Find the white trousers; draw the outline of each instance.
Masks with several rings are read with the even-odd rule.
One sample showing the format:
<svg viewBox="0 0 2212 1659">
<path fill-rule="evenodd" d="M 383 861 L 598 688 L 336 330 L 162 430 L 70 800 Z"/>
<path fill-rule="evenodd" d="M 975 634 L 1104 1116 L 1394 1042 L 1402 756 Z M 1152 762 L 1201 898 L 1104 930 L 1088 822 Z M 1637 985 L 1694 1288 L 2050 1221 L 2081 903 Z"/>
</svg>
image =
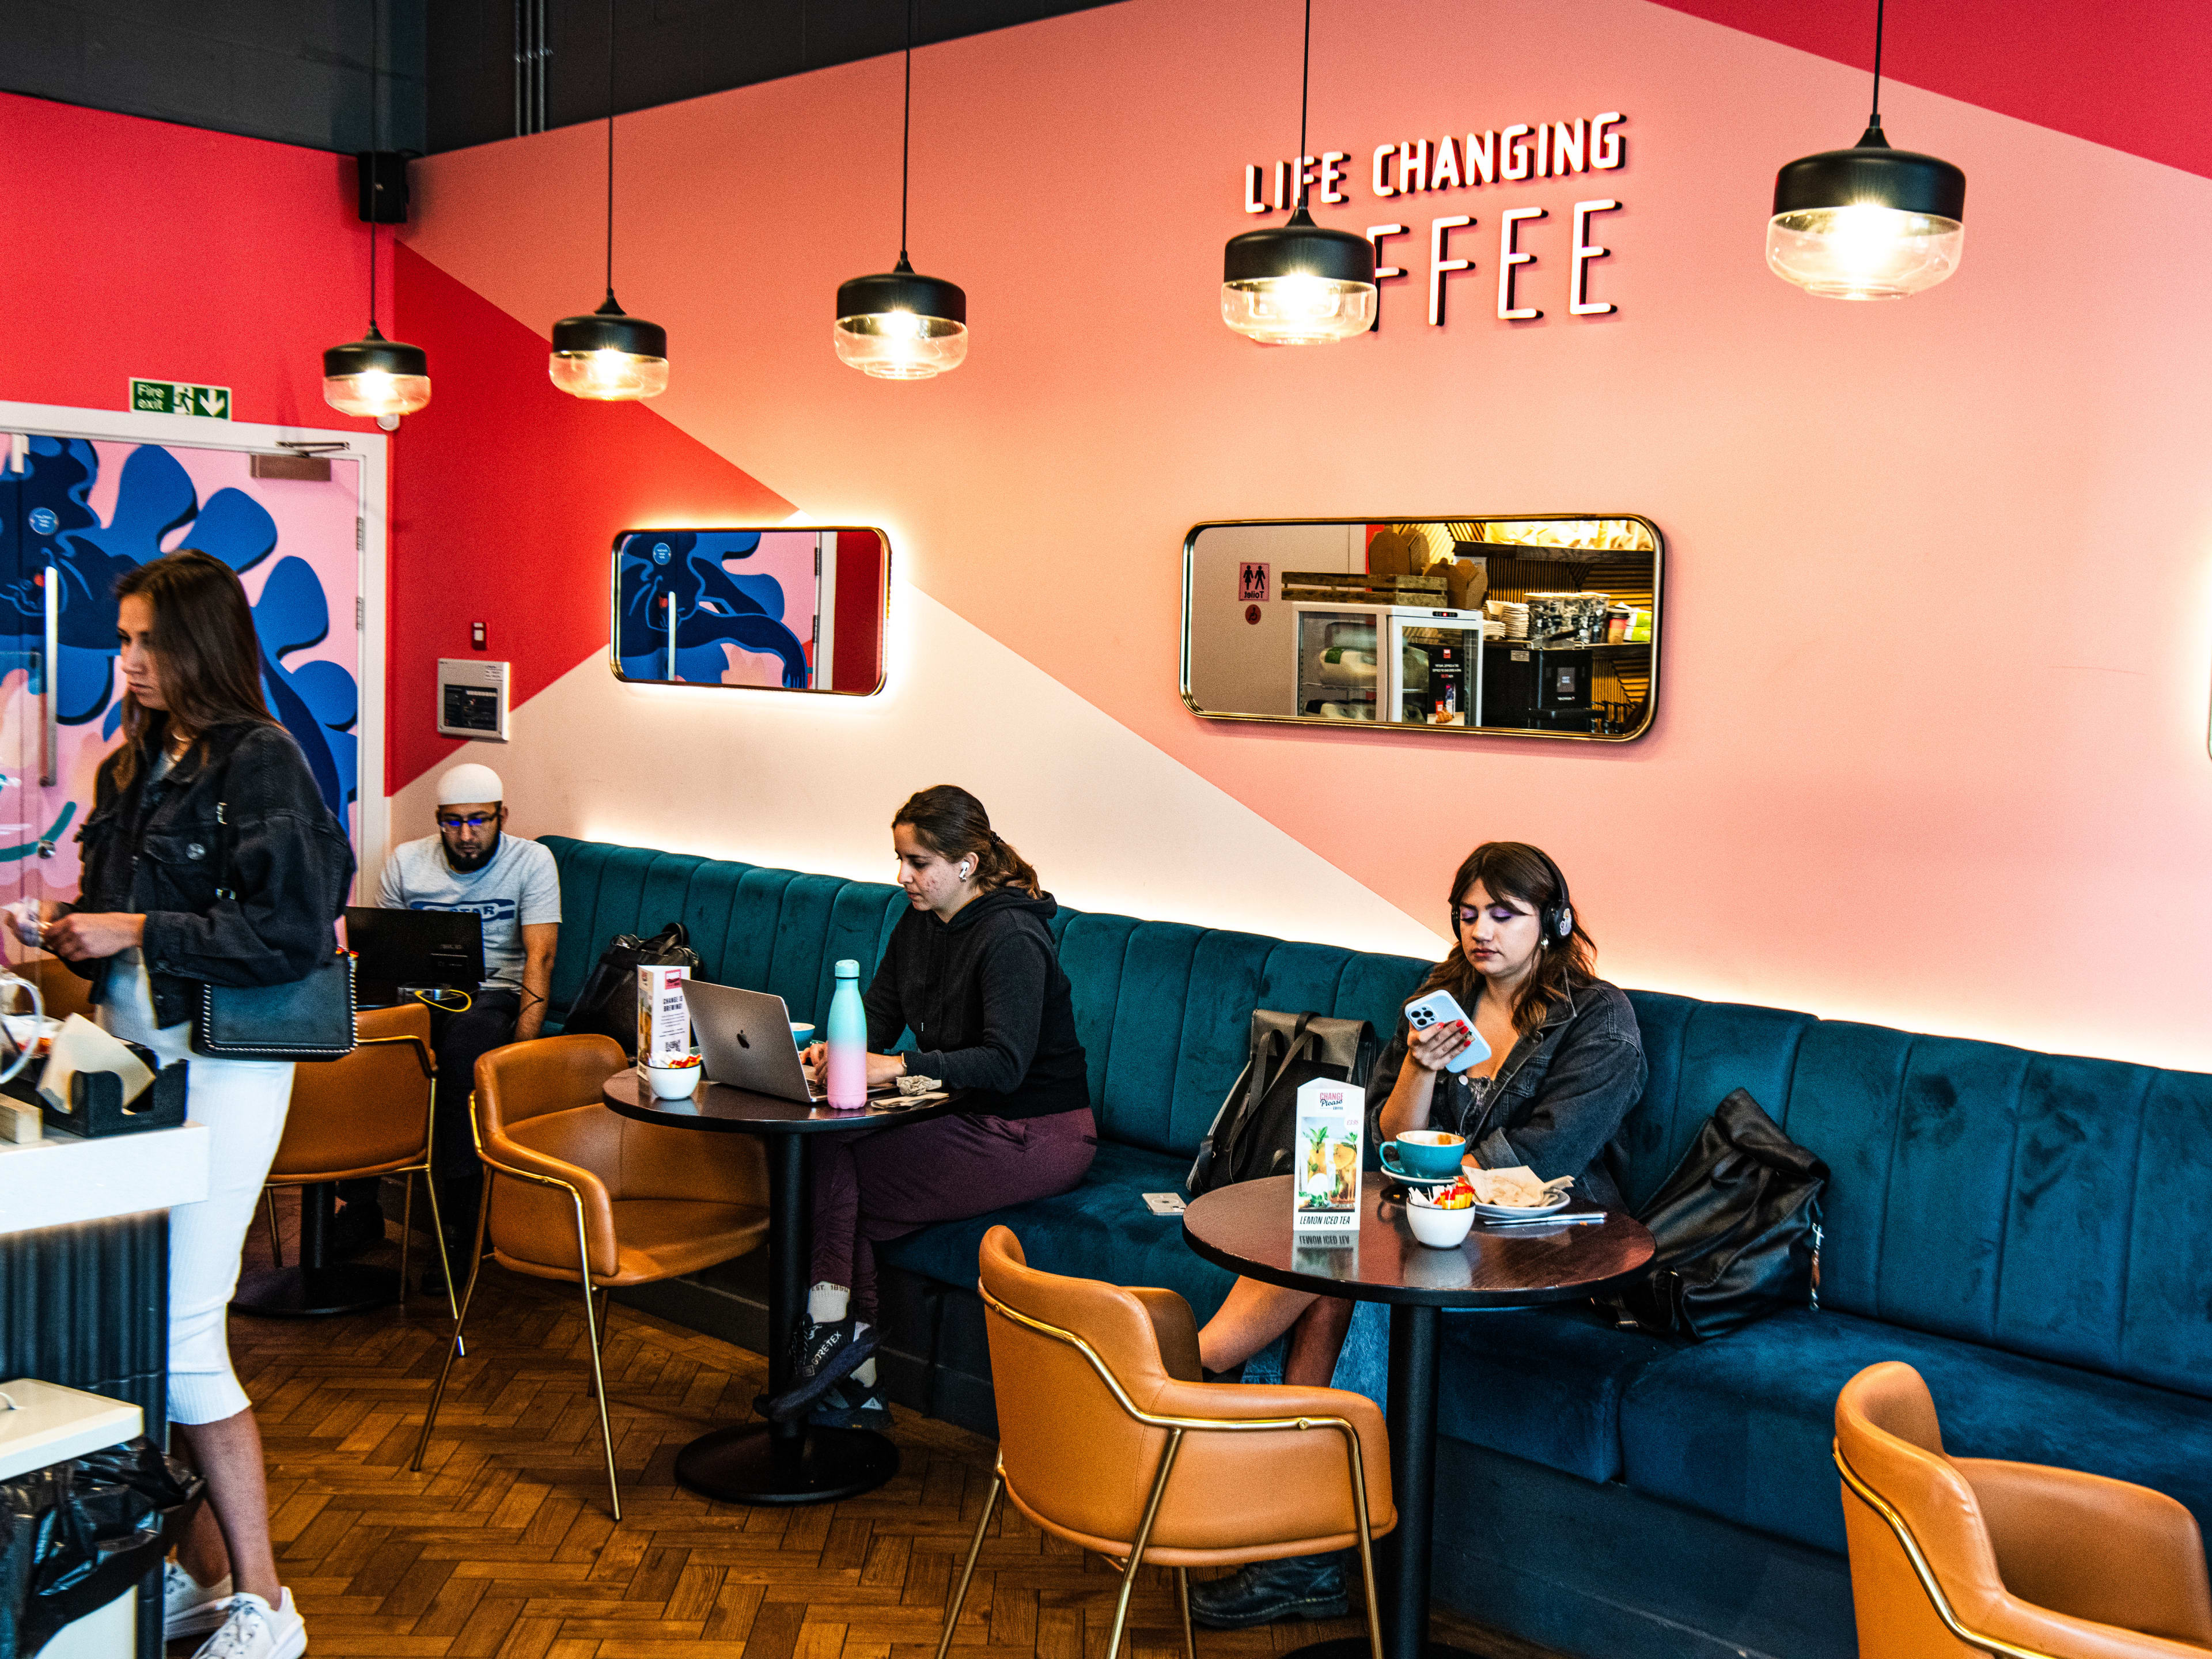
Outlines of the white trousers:
<svg viewBox="0 0 2212 1659">
<path fill-rule="evenodd" d="M 133 951 L 112 970 L 99 1021 L 110 1033 L 150 1048 L 164 1064 L 189 1060 L 187 1117 L 210 1132 L 208 1197 L 170 1211 L 169 1317 L 167 1409 L 171 1421 L 191 1425 L 221 1421 L 247 1409 L 251 1403 L 231 1367 L 227 1339 L 227 1310 L 238 1279 L 243 1243 L 283 1130 L 295 1070 L 291 1063 L 209 1059 L 189 1052 L 190 1023 L 156 1029 L 147 972 Z"/>
</svg>

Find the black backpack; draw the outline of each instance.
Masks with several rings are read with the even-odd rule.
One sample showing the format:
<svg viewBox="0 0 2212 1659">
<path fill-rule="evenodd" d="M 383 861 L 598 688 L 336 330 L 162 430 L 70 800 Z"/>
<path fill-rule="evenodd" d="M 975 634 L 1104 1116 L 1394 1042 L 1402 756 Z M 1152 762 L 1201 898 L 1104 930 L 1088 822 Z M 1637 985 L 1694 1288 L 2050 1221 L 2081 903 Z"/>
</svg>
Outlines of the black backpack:
<svg viewBox="0 0 2212 1659">
<path fill-rule="evenodd" d="M 1654 1235 L 1657 1249 L 1649 1268 L 1609 1299 L 1621 1323 L 1700 1341 L 1737 1330 L 1773 1312 L 1816 1302 L 1821 1197 L 1829 1172 L 1824 1162 L 1789 1139 L 1746 1091 L 1739 1088 L 1723 1100 L 1674 1172 L 1638 1216 Z"/>
<path fill-rule="evenodd" d="M 605 951 L 566 1017 L 562 1028 L 563 1034 L 597 1034 L 612 1037 L 634 1060 L 637 1048 L 636 971 L 641 965 L 685 966 L 696 973 L 702 965 L 702 958 L 687 946 L 688 934 L 681 922 L 671 921 L 648 939 L 629 934 L 617 936 Z"/>
<path fill-rule="evenodd" d="M 1200 1149 L 1185 1185 L 1193 1198 L 1214 1188 L 1270 1176 L 1290 1173 L 1297 1088 L 1316 1078 L 1364 1087 L 1376 1059 L 1376 1037 L 1368 1021 L 1331 1018 L 1308 1011 L 1297 1015 L 1260 1009 L 1252 1014 L 1249 1062 L 1231 1089 Z"/>
</svg>

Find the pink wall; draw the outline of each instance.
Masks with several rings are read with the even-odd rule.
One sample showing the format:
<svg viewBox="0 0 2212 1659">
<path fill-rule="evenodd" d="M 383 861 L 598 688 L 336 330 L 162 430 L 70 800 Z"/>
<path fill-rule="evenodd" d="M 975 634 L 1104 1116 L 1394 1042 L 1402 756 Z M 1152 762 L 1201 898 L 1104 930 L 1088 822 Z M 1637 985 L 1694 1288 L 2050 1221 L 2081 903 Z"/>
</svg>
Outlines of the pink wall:
<svg viewBox="0 0 2212 1659">
<path fill-rule="evenodd" d="M 1643 0 L 1382 0 L 1316 15 L 1313 147 L 1367 151 L 1375 143 L 1621 108 L 1631 161 L 1620 173 L 1379 204 L 1360 185 L 1334 223 L 1478 215 L 1446 328 L 1420 323 L 1417 290 L 1390 293 L 1382 334 L 1327 350 L 1258 351 L 1224 330 L 1213 307 L 1222 240 L 1243 229 L 1241 167 L 1289 151 L 1298 62 L 1294 9 L 1273 0 L 1137 1 L 923 52 L 915 61 L 914 254 L 968 287 L 975 343 L 968 366 L 941 382 L 890 387 L 839 368 L 827 341 L 836 283 L 890 262 L 897 205 L 896 61 L 861 64 L 625 118 L 618 283 L 626 305 L 669 326 L 676 373 L 656 412 L 821 521 L 890 525 L 912 587 L 1142 740 L 1091 769 L 1085 823 L 1047 873 L 1078 904 L 1135 888 L 1170 829 L 1152 815 L 1155 756 L 1207 781 L 1224 803 L 1200 829 L 1227 904 L 1257 848 L 1279 836 L 1425 926 L 1466 847 L 1493 835 L 1536 839 L 1560 857 L 1621 981 L 2087 1052 L 2212 1066 L 2198 1007 L 2212 919 L 2202 829 L 2212 800 L 2205 719 L 2212 656 L 2212 474 L 2203 464 L 2212 333 L 2187 301 L 2212 251 L 2212 184 L 2157 163 L 1900 84 L 1886 100 L 1899 138 L 1959 161 L 1972 179 L 1966 267 L 1950 284 L 1899 307 L 1823 304 L 1767 275 L 1759 241 L 1776 165 L 1856 133 L 1863 74 Z M 1180 539 L 1203 518 L 1638 511 L 1669 537 L 1662 707 L 1655 734 L 1626 748 L 1230 726 L 1194 720 L 1176 695 Z M 594 291 L 596 134 L 568 131 L 424 163 L 415 251 L 538 331 Z M 759 702 L 641 703 L 586 676 L 561 681 L 562 743 L 593 720 L 711 749 L 725 734 L 758 766 L 823 741 Z M 1612 319 L 1569 319 L 1557 291 L 1569 205 L 1602 194 L 1627 204 L 1607 226 Z M 1544 320 L 1515 326 L 1490 316 L 1498 210 L 1528 204 L 1552 213 L 1531 235 Z M 830 848 L 861 808 L 830 797 L 727 801 L 721 829 L 766 842 L 799 819 Z M 1034 753 L 1013 745 L 964 774 L 1004 820 L 1048 811 Z M 1283 933 L 1349 938 L 1335 888 L 1281 882 L 1252 897 Z M 923 760 L 855 725 L 841 759 L 890 802 Z M 583 761 L 518 744 L 519 755 L 592 817 Z M 920 653 L 902 688 L 925 708 L 962 685 L 960 662 Z"/>
</svg>

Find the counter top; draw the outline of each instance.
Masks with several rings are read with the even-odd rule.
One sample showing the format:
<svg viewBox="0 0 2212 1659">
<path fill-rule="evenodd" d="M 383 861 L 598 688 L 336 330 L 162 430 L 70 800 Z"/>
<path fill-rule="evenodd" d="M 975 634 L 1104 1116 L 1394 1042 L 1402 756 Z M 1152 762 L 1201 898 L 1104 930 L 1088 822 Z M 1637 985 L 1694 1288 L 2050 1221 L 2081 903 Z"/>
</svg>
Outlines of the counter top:
<svg viewBox="0 0 2212 1659">
<path fill-rule="evenodd" d="M 27 1146 L 0 1141 L 0 1236 L 171 1207 L 203 1200 L 207 1194 L 210 1136 L 205 1127 L 188 1122 L 181 1127 L 93 1139 L 53 1135 Z"/>
</svg>

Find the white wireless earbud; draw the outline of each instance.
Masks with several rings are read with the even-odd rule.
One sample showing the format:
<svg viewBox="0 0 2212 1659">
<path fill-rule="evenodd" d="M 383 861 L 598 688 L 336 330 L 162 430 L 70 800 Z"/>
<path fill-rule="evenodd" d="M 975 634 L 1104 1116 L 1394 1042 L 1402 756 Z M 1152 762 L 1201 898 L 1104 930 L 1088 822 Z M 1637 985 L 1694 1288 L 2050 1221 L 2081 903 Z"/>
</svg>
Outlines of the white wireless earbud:
<svg viewBox="0 0 2212 1659">
<path fill-rule="evenodd" d="M 969 878 L 972 872 L 972 866 L 969 863 L 963 862 L 957 867 L 957 873 L 960 878 L 963 880 Z"/>
</svg>

